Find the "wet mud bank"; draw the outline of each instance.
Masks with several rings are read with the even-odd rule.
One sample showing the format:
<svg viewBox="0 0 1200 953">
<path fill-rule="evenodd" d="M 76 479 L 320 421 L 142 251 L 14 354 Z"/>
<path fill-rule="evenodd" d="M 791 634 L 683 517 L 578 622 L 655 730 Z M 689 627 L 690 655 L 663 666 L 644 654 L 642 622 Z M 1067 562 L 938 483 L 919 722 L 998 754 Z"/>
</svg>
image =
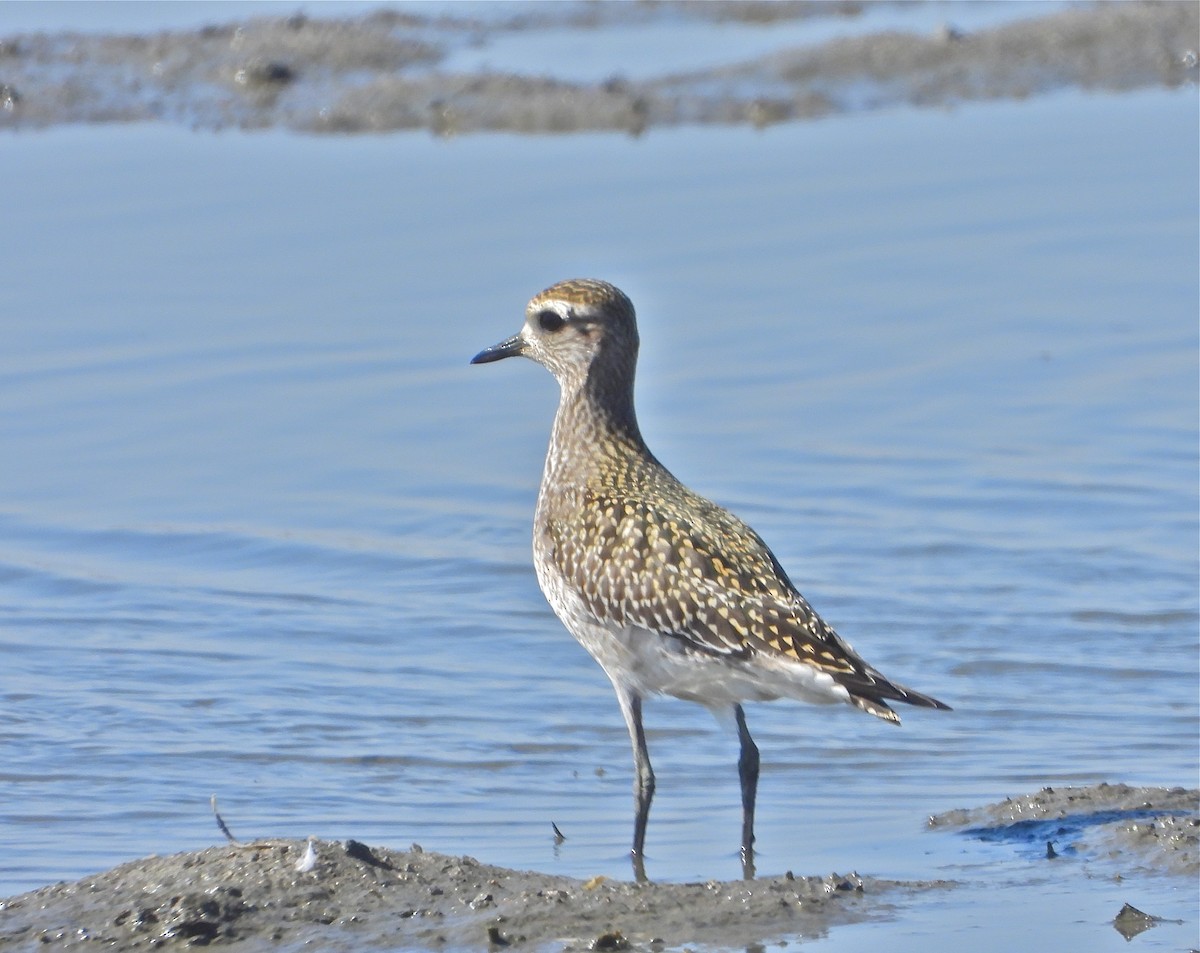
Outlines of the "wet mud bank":
<svg viewBox="0 0 1200 953">
<path fill-rule="evenodd" d="M 1197 789 L 1136 787 L 1120 784 L 1101 784 L 1088 787 L 1050 788 L 983 807 L 950 811 L 930 818 L 928 825 L 931 829 L 955 830 L 966 836 L 993 842 L 1013 844 L 1016 849 L 1051 859 L 1067 854 L 1109 863 L 1121 876 L 1146 872 L 1195 876 L 1200 873 L 1200 793 Z"/>
<path fill-rule="evenodd" d="M 615 74 L 599 82 L 580 82 L 554 76 L 552 59 L 520 74 L 489 70 L 457 71 L 441 66 L 456 49 L 486 45 L 495 35 L 568 29 L 605 43 L 604 29 L 634 24 L 764 18 L 851 17 L 861 14 L 860 4 L 713 4 L 534 5 L 507 19 L 490 20 L 385 9 L 359 18 L 315 19 L 300 14 L 142 35 L 38 34 L 0 35 L 0 129 L 39 128 L 67 123 L 166 122 L 197 128 L 287 129 L 309 133 L 353 133 L 424 129 L 440 135 L 490 131 L 533 133 L 618 130 L 637 135 L 646 129 L 690 124 L 765 125 L 903 105 L 943 107 L 985 99 L 1021 99 L 1066 88 L 1113 91 L 1197 83 L 1200 7 L 1193 3 L 1123 3 L 1071 8 L 968 32 L 949 21 L 932 33 L 881 30 L 796 48 L 781 48 L 747 62 L 637 80 Z"/>
<path fill-rule="evenodd" d="M 413 848 L 405 851 L 314 839 L 233 843 L 196 852 L 141 859 L 76 882 L 53 885 L 0 902 L 0 950 L 103 948 L 115 951 L 198 946 L 244 949 L 402 950 L 534 948 L 562 950 L 661 950 L 696 944 L 718 948 L 822 935 L 838 925 L 891 915 L 919 892 L 954 889 L 944 879 L 898 883 L 854 874 L 804 877 L 789 873 L 752 881 L 636 884 L 599 878 L 589 881 L 507 869 Z M 1044 853 L 1050 840 L 1059 852 L 1119 865 L 1125 875 L 1164 873 L 1193 877 L 1199 868 L 1200 791 L 1102 784 L 1086 788 L 1051 789 L 980 808 L 951 811 L 930 819 L 930 829 L 1011 842 Z"/>
<path fill-rule="evenodd" d="M 371 848 L 356 842 L 312 841 L 313 855 L 306 864 L 308 841 L 273 841 L 138 860 L 78 882 L 45 888 L 5 901 L 0 919 L 0 949 L 95 948 L 122 950 L 208 945 L 240 949 L 288 949 L 315 944 L 322 950 L 478 949 L 545 946 L 565 950 L 652 950 L 692 943 L 721 946 L 769 936 L 824 934 L 832 925 L 864 919 L 914 890 L 932 888 L 849 876 L 807 877 L 783 876 L 748 882 L 637 885 L 600 878 L 585 881 L 489 866 L 468 857 L 452 857 L 415 848 L 405 851 Z"/>
</svg>

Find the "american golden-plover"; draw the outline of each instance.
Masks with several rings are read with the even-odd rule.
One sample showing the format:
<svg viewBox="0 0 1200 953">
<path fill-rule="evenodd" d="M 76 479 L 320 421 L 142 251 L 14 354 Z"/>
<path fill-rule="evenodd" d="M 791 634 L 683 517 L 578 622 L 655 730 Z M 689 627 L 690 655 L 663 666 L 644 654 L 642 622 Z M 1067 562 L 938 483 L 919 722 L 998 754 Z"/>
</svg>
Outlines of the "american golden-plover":
<svg viewBox="0 0 1200 953">
<path fill-rule="evenodd" d="M 733 713 L 740 742 L 739 772 L 743 811 L 741 848 L 744 874 L 753 877 L 753 827 L 760 754 L 747 728 L 742 703 L 786 697 L 814 703 L 846 702 L 891 723 L 900 722 L 889 701 L 946 710 L 944 703 L 892 682 L 864 661 L 805 601 L 763 540 L 735 515 L 685 487 L 651 454 L 639 430 L 634 407 L 634 380 L 639 341 L 633 304 L 619 289 L 603 281 L 576 278 L 553 285 L 529 301 L 524 325 L 516 335 L 475 355 L 471 363 L 486 363 L 514 356 L 528 357 L 552 371 L 561 389 L 534 519 L 534 563 L 539 584 L 558 618 L 603 668 L 613 684 L 632 741 L 635 770 L 635 819 L 632 855 L 635 877 L 645 880 L 643 853 L 647 821 L 655 784 L 642 722 L 642 698 L 662 693 L 704 705 L 719 715 Z"/>
</svg>

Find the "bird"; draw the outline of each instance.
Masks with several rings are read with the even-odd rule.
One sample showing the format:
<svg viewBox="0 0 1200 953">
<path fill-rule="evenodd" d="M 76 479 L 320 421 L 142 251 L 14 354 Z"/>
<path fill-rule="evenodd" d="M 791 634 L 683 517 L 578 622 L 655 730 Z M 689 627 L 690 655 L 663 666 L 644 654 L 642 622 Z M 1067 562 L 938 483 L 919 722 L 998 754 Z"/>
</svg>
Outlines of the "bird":
<svg viewBox="0 0 1200 953">
<path fill-rule="evenodd" d="M 813 703 L 847 703 L 894 725 L 900 720 L 890 703 L 948 710 L 947 704 L 891 681 L 862 659 L 810 606 L 761 537 L 731 512 L 686 487 L 650 452 L 639 427 L 633 399 L 639 337 L 633 302 L 613 284 L 595 279 L 569 279 L 550 286 L 530 299 L 519 333 L 479 352 L 470 363 L 483 364 L 521 355 L 546 367 L 561 389 L 534 515 L 534 568 L 541 590 L 558 618 L 603 669 L 613 686 L 633 747 L 635 816 L 631 858 L 635 880 L 646 883 L 644 846 L 655 782 L 642 717 L 643 699 L 663 694 L 699 704 L 725 719 L 732 713 L 739 740 L 738 766 L 742 803 L 741 860 L 744 878 L 754 878 L 754 815 L 761 756 L 747 726 L 743 703 L 787 698 Z"/>
</svg>

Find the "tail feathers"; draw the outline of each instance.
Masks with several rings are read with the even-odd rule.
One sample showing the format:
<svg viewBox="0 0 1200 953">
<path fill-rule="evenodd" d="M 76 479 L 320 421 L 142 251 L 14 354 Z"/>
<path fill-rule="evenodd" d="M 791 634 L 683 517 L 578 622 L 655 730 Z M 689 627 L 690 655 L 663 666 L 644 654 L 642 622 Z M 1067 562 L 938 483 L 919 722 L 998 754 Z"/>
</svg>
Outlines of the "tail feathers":
<svg viewBox="0 0 1200 953">
<path fill-rule="evenodd" d="M 889 681 L 881 676 L 877 675 L 868 683 L 860 683 L 853 685 L 844 685 L 850 693 L 850 700 L 855 706 L 868 713 L 891 723 L 900 724 L 900 718 L 889 705 L 887 701 L 897 701 L 916 706 L 948 711 L 952 710 L 950 706 L 934 698 Z"/>
<path fill-rule="evenodd" d="M 897 725 L 901 723 L 900 717 L 888 706 L 886 702 L 874 700 L 851 694 L 850 700 L 855 706 L 870 714 Z"/>
</svg>

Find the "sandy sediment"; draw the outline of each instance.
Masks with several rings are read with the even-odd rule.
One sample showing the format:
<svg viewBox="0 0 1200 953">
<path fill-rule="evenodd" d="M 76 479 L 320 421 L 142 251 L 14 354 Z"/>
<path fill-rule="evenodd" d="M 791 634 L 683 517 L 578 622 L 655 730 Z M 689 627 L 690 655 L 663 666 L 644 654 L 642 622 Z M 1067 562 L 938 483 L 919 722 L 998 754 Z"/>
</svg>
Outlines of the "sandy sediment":
<svg viewBox="0 0 1200 953">
<path fill-rule="evenodd" d="M 988 839 L 1041 845 L 1048 841 L 1057 853 L 1070 851 L 1087 858 L 1103 859 L 1127 874 L 1153 872 L 1194 876 L 1200 873 L 1200 789 L 1137 787 L 1120 784 L 1102 784 L 1086 787 L 1044 788 L 1037 792 L 975 809 L 957 809 L 929 818 L 929 828 L 958 829 Z"/>
<path fill-rule="evenodd" d="M 308 848 L 307 841 L 270 841 L 139 860 L 75 883 L 55 885 L 13 898 L 0 905 L 0 949 L 96 948 L 118 951 L 214 944 L 232 949 L 290 949 L 305 946 L 322 950 L 527 948 L 555 941 L 555 948 L 567 950 L 652 949 L 688 943 L 731 945 L 771 936 L 823 934 L 831 925 L 862 919 L 913 890 L 933 885 L 905 885 L 849 876 L 771 878 L 748 882 L 638 885 L 599 878 L 593 882 L 506 869 L 414 848 L 407 851 L 370 848 L 356 842 L 313 841 L 315 860 L 311 870 L 297 870 Z"/>
<path fill-rule="evenodd" d="M 1105 4 L 1063 10 L 970 33 L 947 25 L 934 33 L 875 32 L 796 49 L 782 49 L 749 62 L 636 81 L 615 75 L 594 83 L 555 78 L 551 61 L 526 74 L 445 71 L 440 65 L 452 51 L 496 35 L 551 28 L 585 31 L 650 19 L 751 19 L 855 15 L 858 4 L 691 4 L 533 5 L 508 20 L 482 22 L 468 18 L 384 10 L 354 19 L 314 19 L 300 14 L 143 35 L 29 34 L 0 37 L 0 128 L 37 128 L 67 123 L 154 121 L 204 128 L 282 128 L 322 134 L 425 129 L 441 135 L 486 131 L 533 133 L 614 130 L 637 134 L 648 128 L 689 124 L 769 124 L 903 105 L 944 107 L 979 99 L 1024 98 L 1065 88 L 1114 91 L 1196 83 L 1200 4 L 1178 2 Z"/>
<path fill-rule="evenodd" d="M 953 888 L 947 881 L 890 882 L 856 874 L 803 877 L 790 874 L 751 881 L 637 884 L 600 878 L 588 881 L 490 866 L 468 857 L 451 857 L 414 847 L 406 851 L 314 839 L 231 844 L 195 852 L 141 859 L 76 882 L 53 885 L 0 902 L 0 951 L 105 947 L 117 951 L 209 945 L 235 950 L 316 948 L 333 951 L 535 948 L 570 950 L 659 950 L 693 944 L 740 949 L 790 938 L 820 936 L 837 925 L 888 915 L 918 892 Z M 1101 784 L 1086 788 L 1049 789 L 979 808 L 955 810 L 930 819 L 929 827 L 977 836 L 999 831 L 1000 839 L 1041 846 L 1042 838 L 1055 839 L 1061 851 L 1113 864 L 1129 877 L 1148 872 L 1196 876 L 1200 821 L 1200 790 Z"/>
</svg>

